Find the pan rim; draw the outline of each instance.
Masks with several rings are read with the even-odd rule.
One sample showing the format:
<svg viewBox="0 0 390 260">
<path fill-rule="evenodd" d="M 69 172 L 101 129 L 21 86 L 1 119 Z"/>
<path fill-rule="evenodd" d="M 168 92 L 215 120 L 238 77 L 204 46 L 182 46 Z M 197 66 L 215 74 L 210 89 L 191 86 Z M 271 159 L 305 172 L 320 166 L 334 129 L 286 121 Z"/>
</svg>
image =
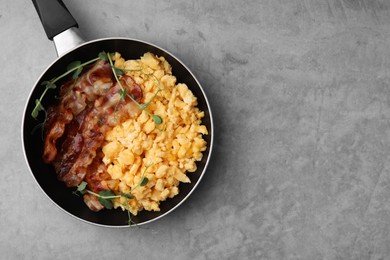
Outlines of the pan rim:
<svg viewBox="0 0 390 260">
<path fill-rule="evenodd" d="M 46 68 L 39 76 L 31 89 L 27 98 L 23 112 L 21 127 L 21 136 L 23 155 L 31 175 L 40 189 L 50 201 L 64 212 L 78 220 L 95 226 L 111 228 L 123 228 L 148 224 L 157 220 L 171 213 L 187 200 L 197 187 L 201 181 L 208 167 L 212 154 L 215 135 L 213 117 L 210 104 L 202 86 L 198 80 L 192 72 L 183 62 L 170 52 L 154 44 L 142 40 L 124 37 L 108 37 L 87 41 L 69 50 L 58 57 L 51 63 Z M 121 40 L 138 42 L 160 50 L 172 57 L 182 65 L 189 73 L 199 87 L 200 89 L 208 109 L 208 113 L 210 121 L 210 130 L 209 128 L 210 141 L 207 145 L 209 149 L 209 153 L 202 171 L 199 178 L 191 189 L 182 200 L 166 212 L 156 217 L 138 224 L 126 225 L 115 225 L 101 224 L 86 220 L 69 212 L 56 203 L 44 190 L 38 182 L 28 161 L 24 138 L 25 134 L 25 124 L 28 111 L 27 110 L 32 95 L 38 84 L 49 69 L 55 64 L 64 56 L 76 50 L 77 49 L 90 44 L 98 42 L 116 40 Z"/>
</svg>

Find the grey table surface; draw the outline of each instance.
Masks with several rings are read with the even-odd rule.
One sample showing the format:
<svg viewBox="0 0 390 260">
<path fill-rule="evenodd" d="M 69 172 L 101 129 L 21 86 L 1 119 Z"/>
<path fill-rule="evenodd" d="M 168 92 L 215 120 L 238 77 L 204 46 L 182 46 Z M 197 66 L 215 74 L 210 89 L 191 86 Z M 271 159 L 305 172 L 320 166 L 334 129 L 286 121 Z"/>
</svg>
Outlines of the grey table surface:
<svg viewBox="0 0 390 260">
<path fill-rule="evenodd" d="M 211 104 L 214 115 L 216 135 L 212 160 L 202 182 L 188 200 L 171 214 L 148 225 L 129 229 L 113 229 L 93 226 L 72 218 L 53 205 L 41 191 L 30 174 L 24 159 L 20 131 L 24 106 L 31 88 L 43 70 L 57 58 L 53 43 L 47 39 L 31 1 L 14 0 L 0 2 L 0 47 L 1 51 L 0 140 L 1 190 L 0 211 L 0 259 L 390 259 L 390 1 L 380 0 L 269 0 L 155 1 L 64 0 L 87 40 L 113 36 L 130 37 L 154 43 L 176 55 L 191 69 L 203 86 Z"/>
</svg>

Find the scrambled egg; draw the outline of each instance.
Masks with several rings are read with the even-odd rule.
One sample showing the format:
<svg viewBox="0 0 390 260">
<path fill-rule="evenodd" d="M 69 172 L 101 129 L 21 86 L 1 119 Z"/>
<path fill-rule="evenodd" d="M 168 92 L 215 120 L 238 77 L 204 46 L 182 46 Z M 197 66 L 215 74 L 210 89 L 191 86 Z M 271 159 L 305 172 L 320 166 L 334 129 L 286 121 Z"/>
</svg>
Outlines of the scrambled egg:
<svg viewBox="0 0 390 260">
<path fill-rule="evenodd" d="M 180 182 L 189 183 L 188 172 L 193 172 L 197 170 L 196 161 L 202 160 L 202 152 L 206 150 L 206 142 L 201 135 L 208 135 L 207 128 L 200 123 L 205 114 L 197 108 L 197 99 L 184 83 L 176 84 L 176 77 L 172 75 L 170 64 L 162 57 L 158 57 L 148 52 L 138 60 L 125 60 L 119 53 L 115 53 L 113 57 L 116 67 L 122 69 L 140 85 L 143 91 L 143 104 L 150 102 L 147 109 L 151 114 L 160 116 L 163 120 L 162 124 L 156 124 L 151 116 L 144 110 L 136 117 L 119 124 L 106 134 L 103 149 L 104 156 L 103 161 L 108 166 L 108 171 L 112 178 L 120 181 L 115 191 L 134 195 L 134 199 L 118 198 L 113 205 L 128 210 L 135 215 L 141 210 L 158 211 L 160 202 L 173 197 L 179 193 L 178 186 Z M 145 186 L 139 185 L 143 177 L 149 178 Z"/>
</svg>

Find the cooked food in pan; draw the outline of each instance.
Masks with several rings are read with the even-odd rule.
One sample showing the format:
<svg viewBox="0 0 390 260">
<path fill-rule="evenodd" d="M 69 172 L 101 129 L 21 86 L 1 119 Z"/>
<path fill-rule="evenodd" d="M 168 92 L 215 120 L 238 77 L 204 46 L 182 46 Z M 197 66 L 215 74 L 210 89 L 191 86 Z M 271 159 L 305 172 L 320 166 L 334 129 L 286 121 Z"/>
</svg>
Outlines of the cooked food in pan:
<svg viewBox="0 0 390 260">
<path fill-rule="evenodd" d="M 184 83 L 176 83 L 176 78 L 172 73 L 170 64 L 162 57 L 158 57 L 151 53 L 146 53 L 137 60 L 126 60 L 118 53 L 102 53 L 93 60 L 85 63 L 77 62 L 70 65 L 67 72 L 60 77 L 44 83 L 46 91 L 55 87 L 55 82 L 66 75 L 73 74 L 72 78 L 60 86 L 58 103 L 45 110 L 42 105 L 42 98 L 36 102 L 36 108 L 33 112 L 33 116 L 41 110 L 45 111 L 43 161 L 54 166 L 57 178 L 69 187 L 77 187 L 77 191 L 81 193 L 86 204 L 92 211 L 99 211 L 105 208 L 121 208 L 135 215 L 142 210 L 159 211 L 160 202 L 179 194 L 179 182 L 191 182 L 187 175 L 197 170 L 196 161 L 200 161 L 207 145 L 202 135 L 208 135 L 208 129 L 201 123 L 205 113 L 197 108 L 197 99 Z"/>
</svg>

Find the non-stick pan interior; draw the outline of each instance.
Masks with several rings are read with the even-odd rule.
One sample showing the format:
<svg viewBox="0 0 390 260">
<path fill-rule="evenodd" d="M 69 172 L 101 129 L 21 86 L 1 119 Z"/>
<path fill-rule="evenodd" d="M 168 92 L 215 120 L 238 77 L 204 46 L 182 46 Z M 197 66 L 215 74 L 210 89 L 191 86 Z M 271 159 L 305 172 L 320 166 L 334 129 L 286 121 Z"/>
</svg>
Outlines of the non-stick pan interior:
<svg viewBox="0 0 390 260">
<path fill-rule="evenodd" d="M 41 84 L 44 80 L 49 80 L 65 72 L 67 65 L 73 61 L 78 60 L 82 62 L 95 58 L 100 51 L 113 52 L 120 52 L 125 59 L 137 59 L 147 52 L 151 52 L 159 56 L 164 56 L 172 67 L 172 72 L 177 78 L 177 82 L 185 83 L 198 99 L 198 107 L 205 112 L 205 117 L 203 121 L 210 133 L 204 137 L 208 144 L 208 148 L 203 154 L 203 159 L 197 165 L 197 172 L 187 174 L 191 180 L 191 184 L 179 184 L 180 193 L 173 198 L 165 201 L 160 204 L 161 212 L 154 212 L 142 211 L 136 216 L 132 216 L 132 221 L 137 224 L 141 224 L 149 222 L 162 216 L 169 212 L 182 202 L 193 190 L 202 176 L 207 166 L 211 151 L 213 130 L 211 113 L 208 102 L 200 85 L 187 68 L 179 61 L 174 57 L 165 51 L 153 45 L 140 41 L 128 39 L 116 38 L 110 38 L 90 42 L 82 45 L 58 59 L 44 72 L 31 93 L 26 108 L 23 129 L 23 139 L 26 157 L 32 173 L 38 184 L 51 200 L 61 208 L 72 215 L 82 220 L 92 223 L 105 226 L 127 226 L 128 216 L 126 212 L 119 209 L 115 210 L 103 210 L 97 213 L 90 211 L 81 198 L 72 193 L 75 189 L 67 188 L 64 184 L 57 180 L 53 167 L 44 163 L 41 158 L 43 146 L 42 136 L 40 131 L 33 131 L 34 127 L 43 121 L 43 116 L 37 120 L 31 118 L 31 112 L 35 104 L 35 100 L 39 98 L 45 88 Z M 42 102 L 45 107 L 56 102 L 57 89 L 47 93 Z"/>
</svg>

